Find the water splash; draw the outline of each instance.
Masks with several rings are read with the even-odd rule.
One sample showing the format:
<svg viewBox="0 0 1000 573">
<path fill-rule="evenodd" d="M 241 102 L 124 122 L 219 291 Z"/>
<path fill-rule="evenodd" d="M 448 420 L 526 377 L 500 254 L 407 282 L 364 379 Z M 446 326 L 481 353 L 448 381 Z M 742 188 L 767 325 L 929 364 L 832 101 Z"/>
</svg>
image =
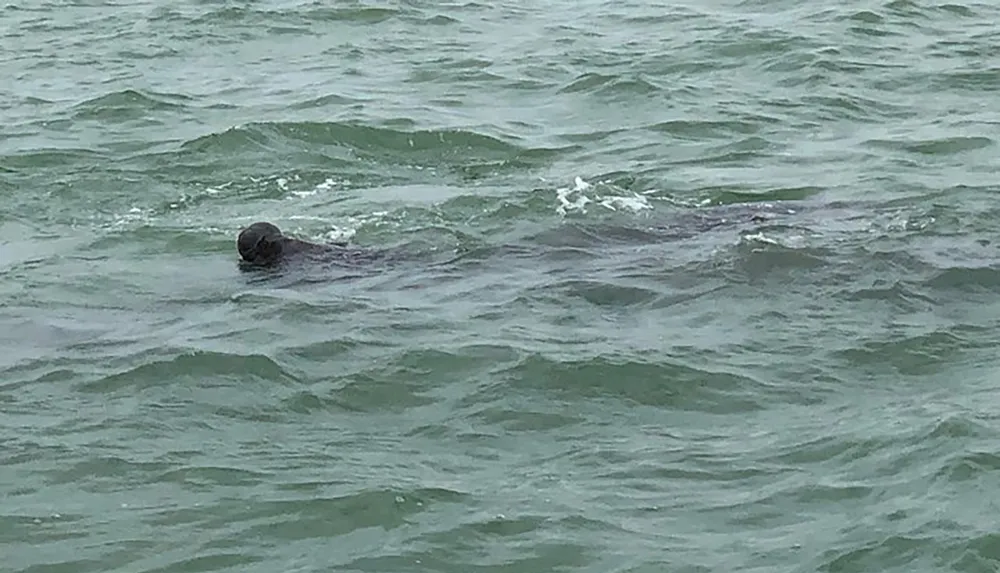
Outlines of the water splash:
<svg viewBox="0 0 1000 573">
<path fill-rule="evenodd" d="M 624 191 L 604 182 L 599 182 L 596 186 L 577 176 L 574 181 L 574 188 L 557 188 L 556 193 L 559 204 L 556 209 L 559 214 L 564 216 L 571 212 L 587 213 L 586 204 L 595 203 L 611 211 L 625 210 L 635 212 L 652 209 L 648 199 L 645 195 L 637 193 L 626 194 L 602 194 L 598 192 L 601 188 L 613 191 Z"/>
</svg>

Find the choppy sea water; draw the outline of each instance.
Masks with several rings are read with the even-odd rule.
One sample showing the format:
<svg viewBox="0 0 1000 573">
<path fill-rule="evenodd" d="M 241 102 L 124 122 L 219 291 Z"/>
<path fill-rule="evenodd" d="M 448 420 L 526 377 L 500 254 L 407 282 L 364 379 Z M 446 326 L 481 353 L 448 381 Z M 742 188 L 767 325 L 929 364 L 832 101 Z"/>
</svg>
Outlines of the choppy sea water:
<svg viewBox="0 0 1000 573">
<path fill-rule="evenodd" d="M 705 2 L 269 2 L 8 2 L 0 14 L 0 415 L 0 569 L 13 572 L 392 571 L 596 571 L 995 572 L 1000 564 L 1000 420 L 995 356 L 1000 334 L 998 162 L 1000 6 L 988 2 L 852 1 L 838 3 L 716 0 Z M 397 252 L 391 261 L 359 266 L 317 265 L 250 273 L 238 267 L 234 240 L 241 226 L 269 219 L 295 237 Z"/>
</svg>

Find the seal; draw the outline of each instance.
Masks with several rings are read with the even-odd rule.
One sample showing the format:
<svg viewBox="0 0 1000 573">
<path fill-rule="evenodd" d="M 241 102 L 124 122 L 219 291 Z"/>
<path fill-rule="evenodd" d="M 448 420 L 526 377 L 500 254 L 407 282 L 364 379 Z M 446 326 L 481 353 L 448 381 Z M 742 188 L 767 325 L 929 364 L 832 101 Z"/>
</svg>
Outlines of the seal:
<svg viewBox="0 0 1000 573">
<path fill-rule="evenodd" d="M 495 247 L 501 252 L 508 251 L 522 256 L 535 252 L 534 248 L 577 246 L 588 247 L 610 242 L 647 243 L 681 240 L 718 229 L 740 228 L 752 225 L 775 223 L 780 219 L 805 209 L 806 205 L 788 204 L 776 205 L 769 203 L 723 205 L 673 214 L 664 221 L 642 228 L 610 226 L 599 224 L 570 225 L 544 231 L 533 237 L 534 247 L 512 245 Z M 385 249 L 373 249 L 350 246 L 345 243 L 319 244 L 285 236 L 278 227 L 268 221 L 258 221 L 241 230 L 237 239 L 237 248 L 244 263 L 251 267 L 271 267 L 296 259 L 305 259 L 337 266 L 363 267 L 375 262 L 390 263 L 413 259 L 414 253 L 393 248 Z M 461 259 L 471 252 L 466 248 L 458 247 L 456 256 L 443 264 Z"/>
<path fill-rule="evenodd" d="M 313 253 L 335 253 L 340 245 L 322 245 L 284 236 L 278 227 L 268 222 L 256 222 L 241 230 L 237 239 L 237 248 L 242 259 L 248 263 L 257 266 L 273 266 L 298 255 Z"/>
</svg>

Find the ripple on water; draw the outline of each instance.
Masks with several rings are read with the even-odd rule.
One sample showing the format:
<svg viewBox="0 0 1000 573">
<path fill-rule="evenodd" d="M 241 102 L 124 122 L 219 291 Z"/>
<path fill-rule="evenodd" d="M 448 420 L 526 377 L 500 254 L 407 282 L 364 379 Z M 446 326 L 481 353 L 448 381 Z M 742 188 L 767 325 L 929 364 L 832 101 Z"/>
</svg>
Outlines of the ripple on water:
<svg viewBox="0 0 1000 573">
<path fill-rule="evenodd" d="M 564 399 L 578 399 L 595 398 L 617 400 L 678 410 L 694 410 L 717 413 L 749 412 L 763 407 L 765 388 L 751 377 L 700 369 L 661 359 L 653 363 L 624 357 L 600 356 L 587 360 L 560 360 L 534 354 L 521 359 L 517 365 L 501 371 L 497 374 L 516 388 L 543 394 L 552 393 Z"/>
<path fill-rule="evenodd" d="M 197 385 L 204 387 L 207 380 L 213 380 L 212 385 L 233 386 L 245 386 L 252 382 L 283 385 L 295 384 L 297 379 L 271 358 L 261 355 L 244 356 L 212 352 L 198 351 L 176 356 L 168 360 L 150 362 L 79 385 L 80 391 L 111 394 L 123 391 L 133 393 L 138 390 L 165 385 Z"/>
<path fill-rule="evenodd" d="M 181 94 L 164 94 L 131 90 L 125 90 L 108 93 L 88 100 L 74 106 L 75 112 L 73 118 L 79 120 L 98 120 L 107 122 L 136 119 L 161 112 L 182 110 L 194 101 L 191 97 Z"/>
</svg>

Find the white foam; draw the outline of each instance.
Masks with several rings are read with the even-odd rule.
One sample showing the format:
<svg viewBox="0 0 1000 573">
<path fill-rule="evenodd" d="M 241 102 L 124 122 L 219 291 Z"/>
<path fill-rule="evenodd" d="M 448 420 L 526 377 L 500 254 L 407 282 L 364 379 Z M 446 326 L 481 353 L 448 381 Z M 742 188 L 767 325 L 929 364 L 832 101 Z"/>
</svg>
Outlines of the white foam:
<svg viewBox="0 0 1000 573">
<path fill-rule="evenodd" d="M 563 215 L 570 211 L 578 211 L 582 213 L 586 213 L 586 204 L 592 200 L 583 193 L 591 187 L 591 185 L 578 176 L 574 180 L 574 188 L 557 188 L 556 192 L 560 205 L 556 211 Z"/>
<path fill-rule="evenodd" d="M 565 215 L 569 212 L 574 211 L 586 214 L 586 204 L 595 202 L 603 207 L 612 211 L 623 209 L 635 212 L 652 209 L 651 205 L 645 195 L 633 192 L 629 195 L 602 195 L 596 192 L 597 188 L 577 175 L 574 180 L 574 188 L 557 188 L 556 193 L 559 204 L 556 209 L 561 215 Z M 606 185 L 608 187 L 614 189 L 614 186 Z"/>
<path fill-rule="evenodd" d="M 760 231 L 756 233 L 743 235 L 740 240 L 750 243 L 753 242 L 784 247 L 790 249 L 801 249 L 808 246 L 808 238 L 805 234 L 797 233 L 779 236 L 766 235 Z"/>
<path fill-rule="evenodd" d="M 328 219 L 322 217 L 306 215 L 293 215 L 286 218 L 295 221 L 309 221 L 322 223 L 323 226 L 329 227 L 329 230 L 322 232 L 318 237 L 329 242 L 345 242 L 351 240 L 356 234 L 358 229 L 363 225 L 375 223 L 376 224 L 383 222 L 389 211 L 376 211 L 370 213 L 347 217 L 342 226 L 330 223 Z"/>
<path fill-rule="evenodd" d="M 375 225 L 394 224 L 399 227 L 398 221 L 394 223 L 389 219 L 390 211 L 374 211 L 370 213 L 348 217 L 349 229 L 345 230 L 350 232 L 350 235 L 347 235 L 348 238 L 354 235 L 357 229 L 364 225 Z"/>
<path fill-rule="evenodd" d="M 652 209 L 652 207 L 644 196 L 636 194 L 633 196 L 611 196 L 603 198 L 599 204 L 611 210 L 617 211 L 619 207 L 636 212 L 643 210 Z"/>
<path fill-rule="evenodd" d="M 329 242 L 339 242 L 348 241 L 356 235 L 356 228 L 339 228 L 335 226 L 333 229 L 323 234 L 324 239 Z"/>
<path fill-rule="evenodd" d="M 232 185 L 233 181 L 228 182 L 217 186 L 212 186 L 206 187 L 205 192 L 209 195 L 215 195 L 226 189 Z"/>
<path fill-rule="evenodd" d="M 118 214 L 114 215 L 114 219 L 104 227 L 119 230 L 128 227 L 132 227 L 138 224 L 147 222 L 151 220 L 153 212 L 151 209 L 142 209 L 138 207 L 132 207 L 129 211 L 123 214 Z"/>
<path fill-rule="evenodd" d="M 312 196 L 321 193 L 325 193 L 342 184 L 344 182 L 339 182 L 331 178 L 326 178 L 326 179 L 309 190 L 303 191 L 296 191 L 292 192 L 292 195 L 302 198 Z"/>
<path fill-rule="evenodd" d="M 776 245 L 782 244 L 777 240 L 773 238 L 766 236 L 761 232 L 753 234 L 748 234 L 743 236 L 742 239 L 748 241 L 754 241 L 762 243 Z"/>
</svg>

